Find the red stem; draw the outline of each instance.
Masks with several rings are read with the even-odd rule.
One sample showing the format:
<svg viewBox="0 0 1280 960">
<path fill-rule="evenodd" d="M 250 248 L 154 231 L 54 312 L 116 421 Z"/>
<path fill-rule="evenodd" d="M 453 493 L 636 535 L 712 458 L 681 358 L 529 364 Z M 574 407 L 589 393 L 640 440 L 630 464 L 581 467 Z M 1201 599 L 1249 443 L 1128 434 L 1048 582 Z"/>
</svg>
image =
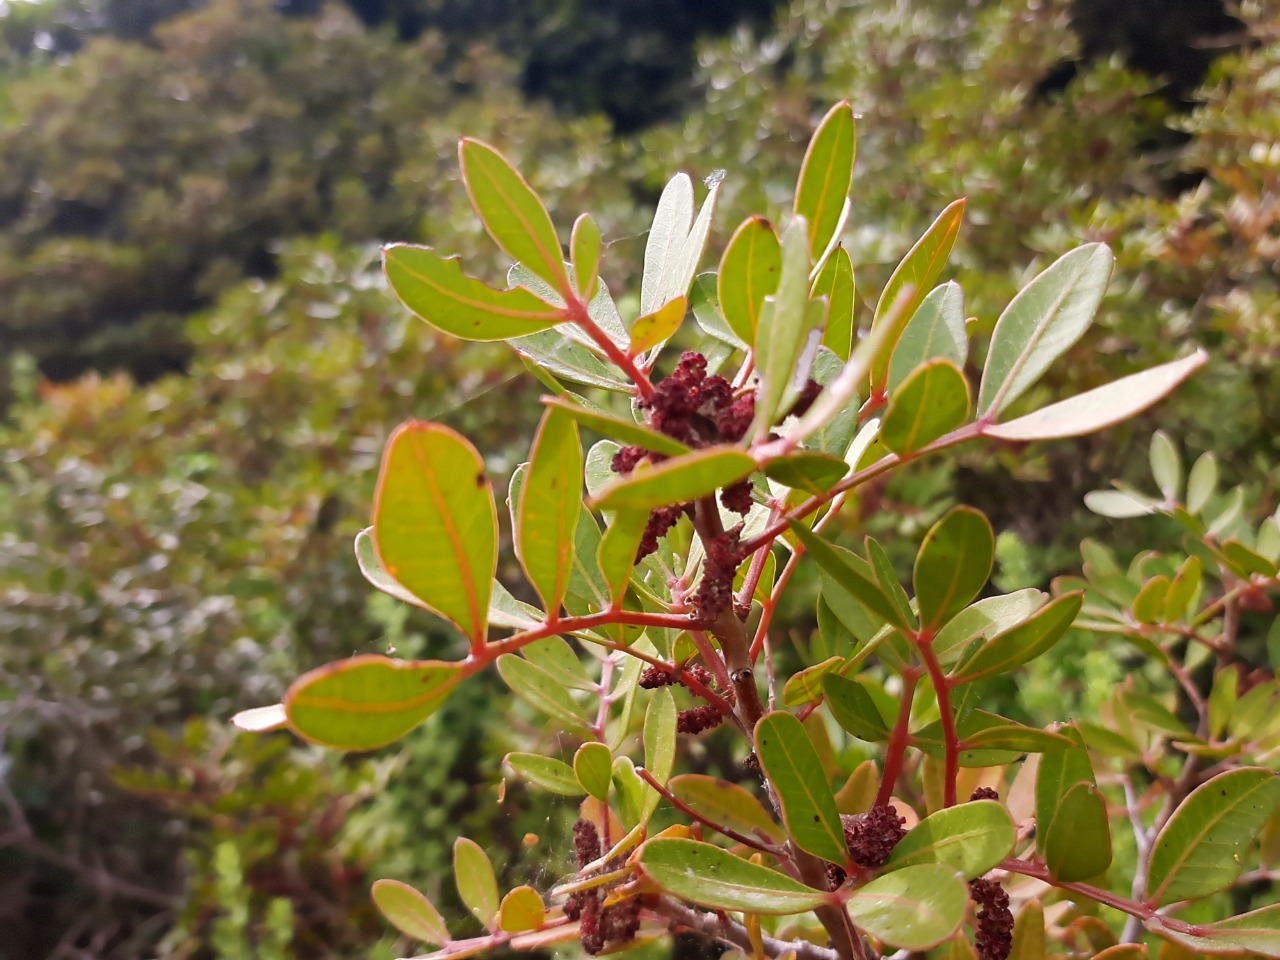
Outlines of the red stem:
<svg viewBox="0 0 1280 960">
<path fill-rule="evenodd" d="M 653 387 L 646 373 L 621 349 L 600 328 L 590 316 L 586 304 L 576 296 L 569 298 L 565 308 L 568 321 L 578 326 L 590 337 L 612 362 L 626 373 L 633 381 L 641 398 L 646 400 L 653 394 Z"/>
<path fill-rule="evenodd" d="M 900 711 L 886 751 L 885 765 L 880 785 L 875 802 L 875 806 L 885 806 L 891 797 L 894 786 L 901 772 L 909 739 L 909 721 L 918 675 L 915 670 L 909 669 L 903 673 L 904 686 L 902 691 Z"/>
<path fill-rule="evenodd" d="M 998 869 L 1031 877 L 1054 886 L 1085 896 L 1098 902 L 1147 921 L 1154 919 L 1168 929 L 1194 936 L 1204 936 L 1205 928 L 1161 914 L 1154 908 L 1122 896 L 1084 883 L 1055 880 L 1043 864 L 1009 857 L 998 865 Z"/>
<path fill-rule="evenodd" d="M 939 707 L 941 723 L 944 739 L 944 807 L 956 806 L 960 745 L 950 700 L 950 685 L 932 648 L 932 639 L 918 636 L 915 640 L 915 645 L 932 682 Z"/>
<path fill-rule="evenodd" d="M 573 617 L 554 618 L 539 627 L 517 633 L 502 640 L 489 643 L 468 658 L 468 663 L 475 664 L 477 670 L 504 653 L 517 651 L 530 643 L 552 636 L 610 625 L 623 625 L 668 627 L 680 630 L 705 629 L 711 625 L 683 614 L 669 614 L 638 611 L 607 611 L 599 613 Z"/>
</svg>

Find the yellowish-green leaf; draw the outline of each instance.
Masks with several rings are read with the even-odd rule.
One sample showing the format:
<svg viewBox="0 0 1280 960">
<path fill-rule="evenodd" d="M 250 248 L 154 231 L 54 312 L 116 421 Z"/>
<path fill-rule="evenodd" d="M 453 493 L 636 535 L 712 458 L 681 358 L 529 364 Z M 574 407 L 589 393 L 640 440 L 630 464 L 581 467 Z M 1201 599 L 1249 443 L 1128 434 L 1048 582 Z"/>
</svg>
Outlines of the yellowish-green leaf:
<svg viewBox="0 0 1280 960">
<path fill-rule="evenodd" d="M 530 753 L 509 753 L 504 761 L 521 778 L 552 793 L 563 796 L 581 796 L 584 791 L 576 776 L 573 768 L 558 759 Z"/>
<path fill-rule="evenodd" d="M 651 510 L 657 507 L 696 499 L 708 495 L 749 475 L 755 467 L 754 459 L 739 449 L 723 446 L 712 446 L 669 459 L 655 466 L 640 465 L 632 473 L 602 489 L 593 500 L 592 507 L 601 510 Z"/>
<path fill-rule="evenodd" d="M 969 902 L 969 888 L 959 873 L 943 863 L 926 863 L 912 865 L 881 876 L 860 888 L 847 899 L 846 909 L 855 925 L 865 932 L 891 946 L 912 951 L 928 950 L 954 935 L 964 920 Z"/>
<path fill-rule="evenodd" d="M 790 836 L 803 849 L 830 862 L 844 863 L 848 857 L 843 829 L 832 791 L 819 757 L 802 724 L 790 713 L 775 711 L 760 718 L 755 728 L 756 751 L 761 765 L 775 789 Z"/>
<path fill-rule="evenodd" d="M 911 454 L 964 424 L 969 416 L 970 399 L 968 383 L 960 369 L 950 359 L 938 358 L 922 364 L 912 372 L 892 395 L 880 429 L 879 440 L 890 450 L 901 455 Z"/>
<path fill-rule="evenodd" d="M 1146 887 L 1150 904 L 1159 905 L 1208 896 L 1232 884 L 1244 868 L 1243 853 L 1280 805 L 1280 779 L 1273 771 L 1259 767 L 1245 767 L 1223 773 L 1198 786 L 1182 803 L 1170 818 L 1154 842 L 1148 868 Z"/>
<path fill-rule="evenodd" d="M 785 842 L 785 835 L 758 799 L 742 786 L 709 776 L 697 774 L 685 774 L 672 778 L 667 785 L 673 795 L 708 818 L 766 842 L 778 844 Z"/>
<path fill-rule="evenodd" d="M 852 181 L 856 144 L 856 133 L 853 111 L 849 101 L 845 100 L 834 105 L 820 123 L 810 140 L 798 178 L 793 209 L 794 214 L 805 218 L 809 226 L 809 248 L 816 254 L 825 250 L 836 232 Z"/>
<path fill-rule="evenodd" d="M 665 343 L 676 331 L 683 321 L 687 308 L 687 302 L 685 296 L 678 296 L 658 308 L 653 312 L 640 317 L 635 322 L 632 328 L 629 354 L 633 356 Z"/>
<path fill-rule="evenodd" d="M 428 898 L 411 886 L 396 880 L 383 879 L 375 882 L 372 888 L 372 897 L 381 914 L 400 931 L 415 940 L 434 946 L 444 946 L 452 940 L 443 919 Z"/>
<path fill-rule="evenodd" d="M 492 864 L 483 849 L 473 841 L 464 837 L 458 837 L 453 846 L 453 861 L 456 885 L 461 900 L 486 929 L 491 929 L 499 908 L 499 892 Z"/>
<path fill-rule="evenodd" d="M 665 785 L 674 766 L 677 732 L 677 710 L 670 689 L 660 688 L 654 692 L 646 713 L 643 734 L 646 770 L 661 784 Z M 646 793 L 642 809 L 642 820 L 647 821 L 659 804 L 660 796 L 652 787 L 646 787 Z"/>
<path fill-rule="evenodd" d="M 944 863 L 957 870 L 968 879 L 975 879 L 994 867 L 1012 852 L 1017 839 L 1016 828 L 1007 810 L 996 801 L 982 800 L 939 810 L 931 814 L 910 830 L 894 849 L 884 867 L 884 871 L 893 871 L 916 863 Z"/>
<path fill-rule="evenodd" d="M 855 279 L 851 258 L 843 246 L 838 244 L 822 266 L 812 286 L 811 295 L 814 299 L 825 297 L 827 301 L 826 322 L 822 342 L 845 362 L 850 358 L 854 336 Z"/>
<path fill-rule="evenodd" d="M 475 646 L 485 642 L 491 586 L 497 559 L 497 517 L 491 487 L 480 455 L 466 439 L 441 424 L 410 421 L 395 429 L 385 449 L 375 497 L 373 535 L 379 560 L 386 573 L 429 608 L 454 622 Z"/>
<path fill-rule="evenodd" d="M 726 323 L 737 337 L 749 345 L 754 343 L 765 298 L 773 295 L 777 290 L 781 269 L 781 245 L 772 225 L 762 217 L 754 216 L 744 221 L 732 236 L 722 256 L 717 282 L 717 289 L 721 312 Z"/>
<path fill-rule="evenodd" d="M 580 746 L 575 754 L 573 768 L 578 782 L 586 793 L 603 802 L 608 801 L 612 772 L 613 758 L 610 750 L 604 743 L 589 741 Z"/>
<path fill-rule="evenodd" d="M 968 339 L 964 313 L 963 294 L 959 285 L 952 280 L 933 289 L 924 299 L 915 313 L 907 323 L 892 353 L 887 388 L 891 395 L 917 367 L 930 360 L 940 358 L 949 359 L 962 370 L 968 354 Z"/>
<path fill-rule="evenodd" d="M 777 871 L 744 860 L 719 847 L 693 840 L 674 838 L 656 838 L 647 842 L 639 852 L 638 863 L 643 872 L 662 889 L 679 898 L 711 908 L 767 915 L 786 915 L 806 912 L 826 902 L 827 894 L 800 883 Z"/>
<path fill-rule="evenodd" d="M 1057 880 L 1067 882 L 1089 880 L 1104 873 L 1111 863 L 1112 851 L 1109 825 L 1105 800 L 1095 784 L 1088 781 L 1081 781 L 1071 786 L 1062 797 L 1048 822 L 1039 826 L 1044 832 L 1043 855 L 1049 871 Z"/>
<path fill-rule="evenodd" d="M 499 928 L 505 932 L 514 933 L 535 930 L 541 927 L 545 919 L 545 910 L 541 897 L 535 889 L 526 885 L 521 885 L 508 892 L 501 902 L 499 910 Z"/>
<path fill-rule="evenodd" d="M 567 299 L 573 294 L 564 266 L 562 250 L 550 217 L 538 196 L 508 161 L 492 147 L 478 140 L 463 138 L 458 145 L 464 183 L 476 212 L 495 243 L 514 260 L 531 270 Z"/>
<path fill-rule="evenodd" d="M 1054 646 L 1071 626 L 1083 603 L 1083 593 L 1075 592 L 1057 598 L 1040 608 L 1027 620 L 988 641 L 971 656 L 961 661 L 953 674 L 953 680 L 968 682 L 1009 672 L 1041 655 Z"/>
<path fill-rule="evenodd" d="M 589 213 L 582 213 L 575 222 L 571 234 L 571 259 L 577 291 L 580 297 L 589 301 L 592 297 L 598 276 L 601 246 L 601 235 L 599 227 Z"/>
<path fill-rule="evenodd" d="M 457 258 L 443 258 L 431 248 L 404 244 L 392 244 L 383 249 L 384 269 L 391 288 L 404 305 L 428 324 L 445 333 L 465 340 L 480 341 L 506 340 L 545 331 L 563 320 L 563 309 L 545 302 L 526 290 L 519 288 L 500 290 L 465 275 Z"/>
<path fill-rule="evenodd" d="M 891 323 L 892 327 L 881 342 L 871 369 L 871 386 L 874 394 L 881 395 L 886 390 L 891 357 L 904 330 L 931 289 L 936 285 L 957 238 L 963 216 L 966 201 L 963 197 L 946 207 L 907 254 L 892 274 L 878 301 L 872 324 L 873 331 L 884 323 Z M 897 302 L 909 290 L 902 303 Z"/>
<path fill-rule="evenodd" d="M 933 633 L 971 603 L 986 584 L 994 564 L 995 540 L 992 528 L 985 515 L 973 508 L 961 506 L 952 509 L 929 530 L 922 543 L 914 567 L 913 582 L 923 631 Z"/>
<path fill-rule="evenodd" d="M 425 720 L 440 707 L 464 674 L 463 664 L 433 661 L 400 661 L 377 655 L 361 655 L 316 668 L 292 682 L 283 700 L 291 729 L 308 741 L 343 750 L 372 750 L 393 742 Z"/>
<path fill-rule="evenodd" d="M 546 610 L 553 614 L 558 611 L 567 590 L 574 559 L 574 539 L 581 512 L 581 480 L 583 473 L 583 456 L 575 422 L 562 408 L 549 406 L 540 424 L 532 447 L 530 463 L 520 496 L 518 516 L 520 558 L 530 581 L 541 595 Z"/>
</svg>

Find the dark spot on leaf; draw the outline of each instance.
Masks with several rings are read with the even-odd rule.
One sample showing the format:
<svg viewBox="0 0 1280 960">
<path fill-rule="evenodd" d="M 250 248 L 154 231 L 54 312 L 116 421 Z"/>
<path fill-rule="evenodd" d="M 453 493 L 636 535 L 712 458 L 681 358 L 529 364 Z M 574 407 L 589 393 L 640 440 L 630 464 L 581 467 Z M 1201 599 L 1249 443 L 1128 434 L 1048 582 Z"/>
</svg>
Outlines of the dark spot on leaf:
<svg viewBox="0 0 1280 960">
<path fill-rule="evenodd" d="M 476 480 L 476 487 L 483 487 L 487 482 L 487 476 L 482 472 L 477 475 Z"/>
</svg>

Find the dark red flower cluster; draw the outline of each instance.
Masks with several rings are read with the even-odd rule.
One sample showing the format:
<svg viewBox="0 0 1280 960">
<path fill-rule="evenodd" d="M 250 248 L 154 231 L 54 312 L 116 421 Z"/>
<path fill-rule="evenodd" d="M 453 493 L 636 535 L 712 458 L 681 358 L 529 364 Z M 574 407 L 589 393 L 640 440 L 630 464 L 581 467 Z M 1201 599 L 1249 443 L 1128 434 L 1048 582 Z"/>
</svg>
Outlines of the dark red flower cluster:
<svg viewBox="0 0 1280 960">
<path fill-rule="evenodd" d="M 707 621 L 714 620 L 732 605 L 734 575 L 743 558 L 740 547 L 739 534 L 741 525 L 705 542 L 706 555 L 703 566 L 703 575 L 694 596 L 695 611 L 698 618 Z"/>
<path fill-rule="evenodd" d="M 970 896 L 975 905 L 980 908 L 976 916 L 977 928 L 975 947 L 981 960 L 1007 960 L 1012 950 L 1012 934 L 1014 923 L 1008 895 L 996 881 L 980 878 L 970 882 Z"/>
<path fill-rule="evenodd" d="M 696 735 L 719 726 L 726 717 L 718 707 L 712 704 L 687 709 L 679 712 L 677 716 L 677 732 L 682 733 Z"/>
<path fill-rule="evenodd" d="M 716 443 L 736 442 L 744 436 L 755 416 L 755 395 L 749 392 L 735 397 L 731 384 L 721 376 L 706 374 L 706 359 L 702 354 L 691 351 L 684 353 L 672 375 L 656 383 L 652 395 L 639 403 L 650 427 L 695 449 Z M 656 551 L 658 542 L 684 515 L 692 516 L 692 504 L 683 503 L 652 510 L 636 558 L 636 563 Z M 643 459 L 658 464 L 667 456 L 633 445 L 621 447 L 611 462 L 611 469 L 618 474 L 630 473 Z M 751 507 L 752 486 L 748 478 L 723 490 L 721 499 L 726 508 L 745 516 Z"/>
<path fill-rule="evenodd" d="M 852 861 L 864 867 L 878 867 L 884 863 L 905 834 L 903 827 L 905 821 L 892 805 L 874 806 L 864 814 L 841 816 L 845 837 Z"/>
<path fill-rule="evenodd" d="M 991 800 L 999 800 L 999 793 L 992 787 L 982 786 L 975 789 L 970 796 L 970 802 L 988 799 Z"/>
<path fill-rule="evenodd" d="M 635 938 L 640 922 L 639 901 L 634 898 L 603 908 L 600 889 L 578 891 L 570 895 L 563 908 L 566 916 L 571 920 L 580 921 L 580 936 L 584 952 L 594 956 L 602 952 L 608 943 L 625 943 Z M 594 823 L 580 818 L 573 827 L 576 864 L 581 869 L 602 855 L 599 835 Z"/>
<path fill-rule="evenodd" d="M 651 666 L 642 673 L 638 683 L 640 687 L 646 689 L 654 689 L 679 682 L 684 685 L 683 678 L 680 673 L 674 673 L 657 666 Z M 704 686 L 710 689 L 715 689 L 715 682 L 713 677 L 707 669 L 699 664 L 685 664 L 682 669 Z"/>
</svg>

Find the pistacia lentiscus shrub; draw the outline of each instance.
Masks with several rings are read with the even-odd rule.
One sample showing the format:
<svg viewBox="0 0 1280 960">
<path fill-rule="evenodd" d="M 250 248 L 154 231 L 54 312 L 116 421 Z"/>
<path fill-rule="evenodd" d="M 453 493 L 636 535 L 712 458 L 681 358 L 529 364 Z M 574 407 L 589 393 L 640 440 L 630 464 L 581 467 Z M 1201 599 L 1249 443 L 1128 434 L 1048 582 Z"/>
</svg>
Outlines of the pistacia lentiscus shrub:
<svg viewBox="0 0 1280 960">
<path fill-rule="evenodd" d="M 481 223 L 515 265 L 506 290 L 463 275 L 458 262 L 425 247 L 389 246 L 384 263 L 394 292 L 430 325 L 469 340 L 507 340 L 549 390 L 528 463 L 515 472 L 508 498 L 516 551 L 537 603 L 522 602 L 497 580 L 498 511 L 480 453 L 450 428 L 418 421 L 402 424 L 385 448 L 371 526 L 356 538 L 356 558 L 375 587 L 452 621 L 470 650 L 457 662 L 357 656 L 300 677 L 280 704 L 239 714 L 244 729 L 287 727 L 308 740 L 352 751 L 381 748 L 417 725 L 470 676 L 493 665 L 514 694 L 556 729 L 543 750 L 507 755 L 507 766 L 531 786 L 580 801 L 570 876 L 541 890 L 521 885 L 502 895 L 486 852 L 464 837 L 453 848 L 458 891 L 484 932 L 456 940 L 426 897 L 393 879 L 374 886 L 376 902 L 403 934 L 456 958 L 499 947 L 527 950 L 576 941 L 593 956 L 685 930 L 758 956 L 827 960 L 932 954 L 941 957 L 1147 956 L 1147 935 L 1178 952 L 1280 954 L 1280 906 L 1247 902 L 1265 867 L 1252 846 L 1280 801 L 1273 681 L 1252 684 L 1234 666 L 1232 618 L 1276 585 L 1280 540 L 1274 521 L 1249 531 L 1229 503 L 1212 505 L 1201 466 L 1182 505 L 1177 466 L 1161 445 L 1158 499 L 1121 490 L 1091 499 L 1112 512 L 1172 512 L 1194 535 L 1186 562 L 1147 557 L 1126 574 L 1091 548 L 1084 582 L 986 596 L 996 544 L 983 514 L 961 505 L 938 520 L 919 546 L 908 591 L 876 540 L 846 549 L 824 536 L 866 482 L 961 444 L 1021 444 L 1095 432 L 1149 407 L 1207 361 L 1201 351 L 1037 410 L 1019 399 L 1088 328 L 1111 274 L 1112 254 L 1097 243 L 1068 252 L 1022 288 L 995 325 L 974 397 L 965 369 L 970 347 L 960 286 L 940 280 L 962 222 L 963 200 L 946 207 L 886 283 L 865 337 L 856 335 L 851 259 L 841 245 L 856 142 L 852 108 L 840 102 L 811 138 L 784 229 L 756 216 L 739 225 L 714 274 L 696 274 L 722 180 L 713 176 L 700 209 L 686 175 L 668 183 L 649 233 L 636 317 L 622 315 L 598 274 L 602 235 L 588 214 L 574 222 L 568 262 L 542 202 L 497 151 L 473 139 L 459 145 L 463 179 Z M 1109 717 L 1035 728 L 981 709 L 985 684 L 1048 652 L 1077 620 L 1130 637 L 1145 657 Z M 784 679 L 774 666 L 796 658 L 769 626 L 798 565 L 811 555 L 822 583 L 808 665 Z M 714 728 L 738 762 L 735 781 L 676 769 L 697 753 L 688 742 Z M 1187 691 L 1192 727 L 1144 684 L 1171 673 Z M 1207 701 L 1191 678 L 1201 646 L 1217 654 L 1217 674 Z M 662 351 L 691 313 L 701 346 L 668 361 Z M 580 430 L 604 437 L 584 452 Z"/>
</svg>

